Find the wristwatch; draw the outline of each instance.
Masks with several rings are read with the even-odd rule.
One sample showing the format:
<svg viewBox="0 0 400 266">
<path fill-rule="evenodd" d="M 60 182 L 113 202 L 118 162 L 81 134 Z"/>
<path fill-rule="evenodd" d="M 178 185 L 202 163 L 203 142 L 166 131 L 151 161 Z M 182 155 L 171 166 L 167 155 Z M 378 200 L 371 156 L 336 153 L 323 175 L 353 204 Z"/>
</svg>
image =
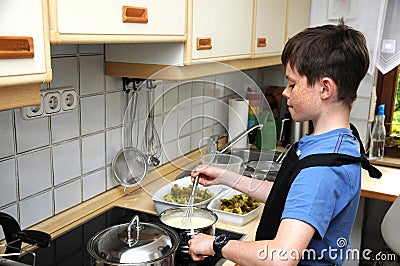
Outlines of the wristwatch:
<svg viewBox="0 0 400 266">
<path fill-rule="evenodd" d="M 222 249 L 228 242 L 231 238 L 227 235 L 225 234 L 221 234 L 216 237 L 213 242 L 213 249 L 216 254 L 217 255 L 223 258 L 221 251 Z"/>
</svg>

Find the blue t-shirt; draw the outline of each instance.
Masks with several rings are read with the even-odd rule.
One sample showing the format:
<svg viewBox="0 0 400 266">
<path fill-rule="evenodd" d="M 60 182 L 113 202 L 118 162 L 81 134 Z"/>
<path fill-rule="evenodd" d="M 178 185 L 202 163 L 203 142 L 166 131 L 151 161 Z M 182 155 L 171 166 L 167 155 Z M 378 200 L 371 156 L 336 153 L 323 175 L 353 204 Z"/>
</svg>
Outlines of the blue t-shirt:
<svg viewBox="0 0 400 266">
<path fill-rule="evenodd" d="M 315 260 L 323 260 L 339 265 L 344 263 L 350 244 L 349 238 L 358 208 L 361 184 L 361 163 L 352 164 L 332 167 L 320 166 L 303 169 L 298 175 L 291 186 L 285 205 L 282 218 L 291 218 L 303 221 L 313 226 L 316 230 L 315 234 L 303 256 L 302 264 L 309 265 L 322 264 Z M 302 137 L 299 143 L 297 153 L 300 159 L 312 154 L 325 153 L 342 153 L 359 157 L 359 141 L 352 135 L 351 130 L 345 128 L 341 128 L 319 135 Z"/>
</svg>

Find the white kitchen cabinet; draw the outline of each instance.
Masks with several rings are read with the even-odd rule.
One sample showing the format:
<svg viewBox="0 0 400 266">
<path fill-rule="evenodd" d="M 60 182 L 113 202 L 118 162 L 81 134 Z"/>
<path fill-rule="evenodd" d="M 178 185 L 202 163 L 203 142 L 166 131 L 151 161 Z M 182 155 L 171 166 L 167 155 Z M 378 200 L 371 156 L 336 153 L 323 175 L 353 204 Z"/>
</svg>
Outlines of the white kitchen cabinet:
<svg viewBox="0 0 400 266">
<path fill-rule="evenodd" d="M 285 40 L 286 12 L 286 1 L 278 0 L 257 0 L 255 23 L 255 34 L 253 42 L 254 48 L 254 52 L 256 56 L 265 56 L 265 54 L 275 53 L 278 54 L 282 52 L 284 46 Z"/>
<path fill-rule="evenodd" d="M 190 56 L 189 60 L 194 60 L 224 57 L 245 57 L 250 58 L 251 48 L 252 28 L 253 6 L 253 1 L 245 0 L 192 0 L 192 8 L 189 12 L 192 16 L 191 26 L 192 32 L 188 32 L 188 39 L 190 38 L 191 47 L 187 47 Z"/>
<path fill-rule="evenodd" d="M 151 1 L 141 0 L 58 0 L 48 0 L 50 9 L 50 35 L 52 43 L 95 43 L 144 42 L 169 41 L 183 42 L 185 37 L 186 15 L 186 0 L 155 0 Z"/>
<path fill-rule="evenodd" d="M 30 105 L 37 105 L 40 101 L 40 83 L 51 81 L 51 69 L 50 48 L 48 32 L 48 13 L 46 0 L 1 0 L 0 3 L 0 102 L 0 110 L 13 108 Z"/>
<path fill-rule="evenodd" d="M 281 64 L 280 56 L 287 37 L 287 22 L 293 23 L 309 17 L 309 4 L 306 14 L 299 15 L 288 10 L 290 1 L 274 0 L 221 0 L 217 1 L 207 0 L 187 0 L 187 38 L 185 43 L 120 44 L 107 44 L 105 52 L 106 60 L 106 75 L 148 78 L 158 71 L 169 67 L 168 75 L 157 78 L 173 79 L 178 80 L 199 77 L 223 72 L 225 69 L 211 69 L 211 62 L 221 62 L 240 70 L 256 68 Z M 303 27 L 304 22 L 297 28 L 289 24 L 290 33 Z M 265 38 L 265 45 L 257 45 L 259 39 Z M 299 4 L 291 4 L 291 10 L 296 9 Z M 206 66 L 200 66 L 197 62 L 208 62 Z M 289 13 L 297 18 L 292 19 L 287 17 Z M 299 0 L 303 5 L 306 0 Z M 303 6 L 300 10 L 307 10 Z"/>
<path fill-rule="evenodd" d="M 286 39 L 290 38 L 310 25 L 311 0 L 288 0 L 288 4 L 287 25 L 287 34 Z"/>
</svg>

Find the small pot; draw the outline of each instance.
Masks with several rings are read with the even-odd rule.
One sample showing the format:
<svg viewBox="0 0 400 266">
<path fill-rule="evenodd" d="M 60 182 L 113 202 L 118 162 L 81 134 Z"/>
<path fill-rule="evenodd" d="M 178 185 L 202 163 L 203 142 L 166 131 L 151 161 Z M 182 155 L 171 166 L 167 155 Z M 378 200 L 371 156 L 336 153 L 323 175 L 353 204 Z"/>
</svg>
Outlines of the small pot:
<svg viewBox="0 0 400 266">
<path fill-rule="evenodd" d="M 176 232 L 169 228 L 160 225 L 156 225 L 149 223 L 140 223 L 137 214 L 129 223 L 118 225 L 104 229 L 91 238 L 88 242 L 87 249 L 93 260 L 93 265 L 130 265 L 134 266 L 141 265 L 161 265 L 174 266 L 175 254 L 179 244 L 179 238 Z"/>
<path fill-rule="evenodd" d="M 197 207 L 193 207 L 193 213 L 191 217 L 191 224 L 185 226 L 181 221 L 183 221 L 186 209 L 186 207 L 177 207 L 168 209 L 160 213 L 160 221 L 165 225 L 174 228 L 177 233 L 178 233 L 180 241 L 179 248 L 179 252 L 184 253 L 188 253 L 189 247 L 188 242 L 192 236 L 201 233 L 209 235 L 215 235 L 215 225 L 218 219 L 217 215 L 211 211 L 207 209 Z M 203 225 L 196 225 L 196 218 L 201 218 L 207 222 Z"/>
</svg>

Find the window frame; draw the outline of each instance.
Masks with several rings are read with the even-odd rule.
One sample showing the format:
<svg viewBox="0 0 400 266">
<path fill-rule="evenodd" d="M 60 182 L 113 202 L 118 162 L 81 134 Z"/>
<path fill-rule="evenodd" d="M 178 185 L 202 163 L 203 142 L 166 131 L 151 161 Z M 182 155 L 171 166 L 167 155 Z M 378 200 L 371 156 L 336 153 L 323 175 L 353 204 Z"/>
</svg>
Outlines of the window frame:
<svg viewBox="0 0 400 266">
<path fill-rule="evenodd" d="M 383 74 L 378 70 L 376 89 L 377 103 L 382 103 L 385 104 L 385 126 L 387 132 L 391 132 L 391 123 L 393 118 L 393 114 L 395 106 L 394 98 L 396 97 L 396 92 L 398 84 L 398 77 L 400 69 L 400 65 L 385 74 Z M 400 147 L 385 147 L 385 155 L 396 157 L 400 157 Z M 378 104 L 376 104 L 375 115 L 377 112 Z"/>
</svg>

